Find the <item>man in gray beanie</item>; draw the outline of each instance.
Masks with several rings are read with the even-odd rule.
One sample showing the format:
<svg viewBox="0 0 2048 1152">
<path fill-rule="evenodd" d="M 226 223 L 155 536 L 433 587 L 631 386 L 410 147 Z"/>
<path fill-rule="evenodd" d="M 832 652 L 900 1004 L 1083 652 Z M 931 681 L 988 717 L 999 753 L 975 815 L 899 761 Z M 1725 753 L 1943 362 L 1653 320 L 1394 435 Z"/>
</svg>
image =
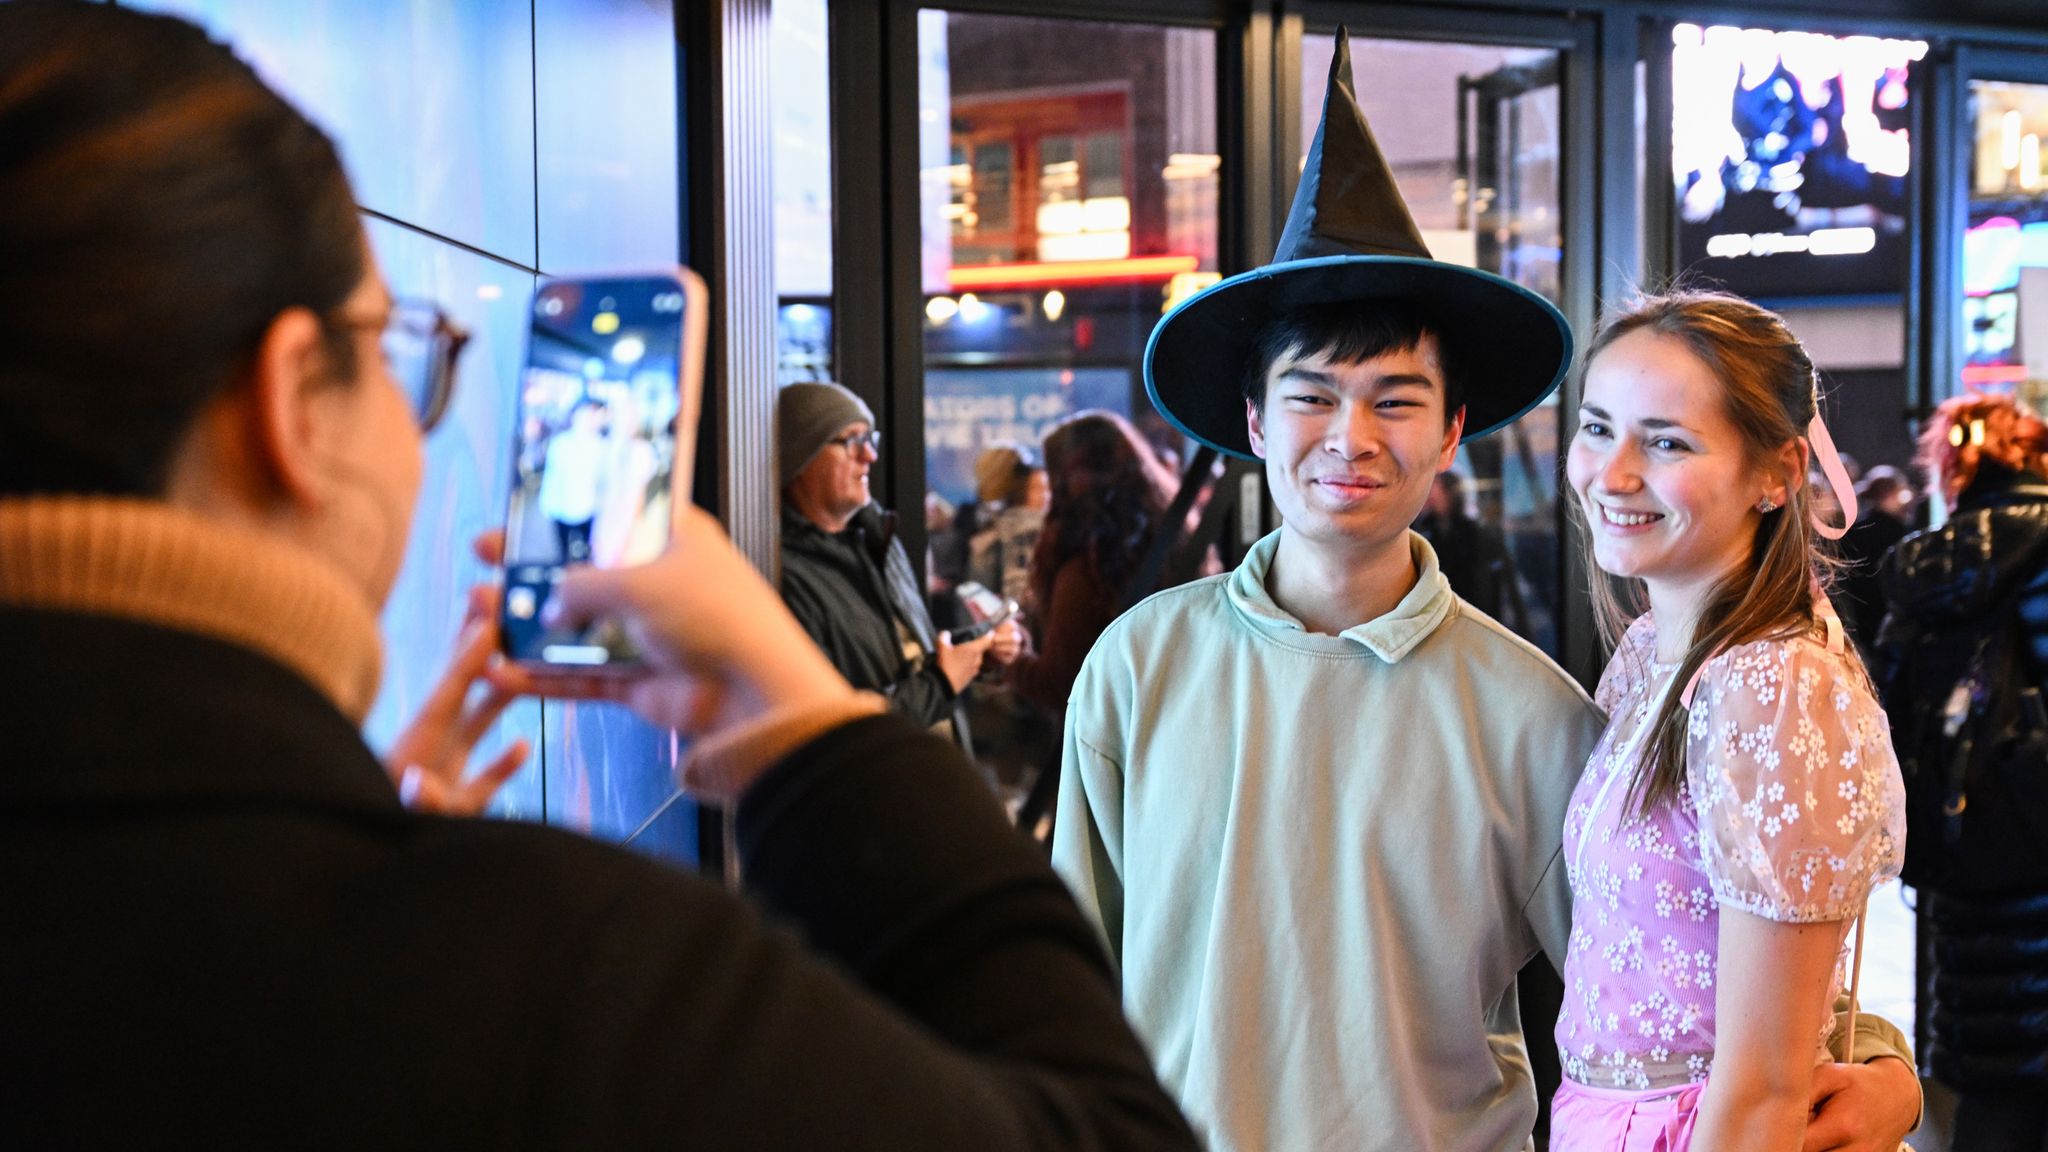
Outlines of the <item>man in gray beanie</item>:
<svg viewBox="0 0 2048 1152">
<path fill-rule="evenodd" d="M 1007 663 L 1021 643 L 1013 624 L 958 646 L 934 629 L 910 562 L 894 530 L 895 517 L 872 504 L 869 473 L 878 457 L 879 438 L 871 411 L 860 398 L 837 383 L 792 383 L 779 393 L 777 419 L 778 475 L 782 496 L 782 594 L 791 611 L 856 689 L 877 691 L 889 698 L 893 709 L 925 727 L 948 726 L 952 736 L 972 751 L 961 695 L 979 671 L 985 655 Z"/>
</svg>

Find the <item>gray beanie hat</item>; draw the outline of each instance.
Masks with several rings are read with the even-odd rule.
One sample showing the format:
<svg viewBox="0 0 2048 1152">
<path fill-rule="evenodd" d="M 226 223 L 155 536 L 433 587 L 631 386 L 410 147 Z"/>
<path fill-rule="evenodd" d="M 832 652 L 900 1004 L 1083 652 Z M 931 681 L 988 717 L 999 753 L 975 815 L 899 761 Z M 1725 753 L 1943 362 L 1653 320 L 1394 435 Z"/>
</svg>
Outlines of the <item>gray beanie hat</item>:
<svg viewBox="0 0 2048 1152">
<path fill-rule="evenodd" d="M 778 395 L 777 418 L 778 486 L 785 488 L 823 448 L 829 440 L 850 424 L 863 421 L 873 428 L 875 420 L 870 409 L 858 396 L 835 382 L 802 382 L 784 386 Z"/>
</svg>

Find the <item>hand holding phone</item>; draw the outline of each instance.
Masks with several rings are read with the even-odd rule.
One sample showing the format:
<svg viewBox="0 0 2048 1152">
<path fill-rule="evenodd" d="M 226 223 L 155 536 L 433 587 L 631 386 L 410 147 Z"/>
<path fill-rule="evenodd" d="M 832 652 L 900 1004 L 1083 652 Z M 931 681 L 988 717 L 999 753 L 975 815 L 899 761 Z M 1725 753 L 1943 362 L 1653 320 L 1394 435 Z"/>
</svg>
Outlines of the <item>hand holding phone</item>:
<svg viewBox="0 0 2048 1152">
<path fill-rule="evenodd" d="M 520 372 L 510 497 L 506 525 L 506 578 L 500 630 L 506 655 L 525 664 L 586 672 L 634 669 L 640 660 L 629 638 L 614 623 L 572 628 L 546 624 L 542 614 L 566 572 L 574 567 L 618 568 L 648 563 L 667 549 L 678 510 L 688 503 L 702 385 L 706 312 L 703 282 L 686 268 L 655 274 L 552 279 L 541 283 L 533 299 L 525 364 Z"/>
</svg>

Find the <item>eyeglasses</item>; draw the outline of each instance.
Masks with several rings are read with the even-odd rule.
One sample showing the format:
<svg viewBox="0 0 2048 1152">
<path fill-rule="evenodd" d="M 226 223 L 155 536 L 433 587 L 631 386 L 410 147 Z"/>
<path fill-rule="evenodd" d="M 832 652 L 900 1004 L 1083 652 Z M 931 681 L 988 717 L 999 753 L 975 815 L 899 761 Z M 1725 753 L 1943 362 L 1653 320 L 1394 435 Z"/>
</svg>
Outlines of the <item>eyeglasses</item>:
<svg viewBox="0 0 2048 1152">
<path fill-rule="evenodd" d="M 828 439 L 825 443 L 838 445 L 849 453 L 853 453 L 857 447 L 864 445 L 878 452 L 882 437 L 881 431 L 872 429 L 866 432 L 858 432 Z"/>
<path fill-rule="evenodd" d="M 437 304 L 419 299 L 396 299 L 380 332 L 380 345 L 387 368 L 405 396 L 422 433 L 431 431 L 444 415 L 452 397 L 457 361 L 471 334 L 453 322 Z M 360 329 L 374 326 L 376 322 L 342 316 L 336 322 L 345 328 Z"/>
<path fill-rule="evenodd" d="M 417 299 L 396 300 L 381 336 L 382 350 L 392 375 L 407 397 L 422 432 L 431 431 L 442 418 L 451 402 L 458 360 L 471 335 L 455 323 L 437 304 Z"/>
</svg>

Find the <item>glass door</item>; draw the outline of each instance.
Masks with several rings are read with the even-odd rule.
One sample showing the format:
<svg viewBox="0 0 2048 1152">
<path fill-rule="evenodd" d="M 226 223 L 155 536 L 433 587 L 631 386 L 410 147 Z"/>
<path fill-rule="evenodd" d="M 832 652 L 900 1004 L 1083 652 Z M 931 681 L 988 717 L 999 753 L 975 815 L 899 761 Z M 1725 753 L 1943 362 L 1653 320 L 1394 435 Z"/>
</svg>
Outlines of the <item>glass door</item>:
<svg viewBox="0 0 2048 1152">
<path fill-rule="evenodd" d="M 1177 474 L 1186 445 L 1149 404 L 1141 381 L 1145 338 L 1178 300 L 1219 279 L 1218 35 L 1208 28 L 925 9 L 917 12 L 920 184 L 919 326 L 921 335 L 923 504 L 928 592 L 939 627 L 966 625 L 976 586 L 1020 603 L 1025 626 L 1045 645 L 1046 589 L 1033 582 L 1033 550 L 1057 483 L 1076 493 L 1080 464 L 1048 472 L 1047 440 L 1081 417 L 1060 443 L 1090 443 L 1112 425 L 1127 437 L 1129 458 L 1148 460 L 1161 480 Z M 1004 686 L 999 669 L 986 669 L 969 705 L 977 756 L 1015 804 L 1058 756 L 1058 728 L 1047 702 L 1065 699 L 1065 686 L 1036 682 L 1031 690 Z M 1027 824 L 1049 794 L 1025 809 Z"/>
</svg>

